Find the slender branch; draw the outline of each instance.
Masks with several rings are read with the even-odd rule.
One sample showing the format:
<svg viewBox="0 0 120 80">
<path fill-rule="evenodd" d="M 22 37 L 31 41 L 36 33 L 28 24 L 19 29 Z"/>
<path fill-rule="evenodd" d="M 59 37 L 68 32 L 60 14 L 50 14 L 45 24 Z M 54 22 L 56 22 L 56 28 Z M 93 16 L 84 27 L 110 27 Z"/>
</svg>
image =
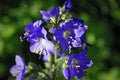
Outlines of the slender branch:
<svg viewBox="0 0 120 80">
<path fill-rule="evenodd" d="M 58 49 L 59 47 L 57 43 L 55 47 L 54 59 L 54 63 L 56 63 L 58 55 Z"/>
<path fill-rule="evenodd" d="M 53 73 L 52 69 L 53 61 L 53 56 L 50 56 L 50 63 L 49 70 L 49 74 L 50 80 L 53 80 Z"/>
<path fill-rule="evenodd" d="M 43 73 L 47 76 L 49 80 L 51 80 L 50 76 L 45 72 L 44 71 L 40 71 Z"/>
</svg>

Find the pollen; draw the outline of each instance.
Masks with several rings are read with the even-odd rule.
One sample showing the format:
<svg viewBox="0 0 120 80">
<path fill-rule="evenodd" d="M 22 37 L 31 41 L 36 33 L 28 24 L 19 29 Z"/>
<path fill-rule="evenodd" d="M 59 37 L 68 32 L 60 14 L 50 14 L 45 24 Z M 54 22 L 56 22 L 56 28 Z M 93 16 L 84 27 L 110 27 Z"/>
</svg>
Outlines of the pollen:
<svg viewBox="0 0 120 80">
<path fill-rule="evenodd" d="M 69 46 L 69 49 L 73 48 L 71 47 L 73 46 Z"/>
<path fill-rule="evenodd" d="M 68 44 L 70 44 L 70 41 L 68 41 Z"/>
<path fill-rule="evenodd" d="M 28 35 L 30 33 L 26 32 L 25 31 L 24 35 Z"/>
<path fill-rule="evenodd" d="M 38 51 L 37 53 L 37 48 L 35 46 L 34 51 L 37 55 Z"/>
<path fill-rule="evenodd" d="M 69 37 L 72 39 L 72 36 Z"/>
<path fill-rule="evenodd" d="M 76 40 L 72 41 L 76 43 L 78 41 Z"/>
<path fill-rule="evenodd" d="M 17 75 L 13 74 L 11 75 L 14 77 Z"/>
<path fill-rule="evenodd" d="M 79 68 L 80 68 L 80 65 L 77 65 L 74 67 Z"/>
<path fill-rule="evenodd" d="M 43 49 L 41 49 L 38 53 L 40 56 L 42 53 Z"/>
</svg>

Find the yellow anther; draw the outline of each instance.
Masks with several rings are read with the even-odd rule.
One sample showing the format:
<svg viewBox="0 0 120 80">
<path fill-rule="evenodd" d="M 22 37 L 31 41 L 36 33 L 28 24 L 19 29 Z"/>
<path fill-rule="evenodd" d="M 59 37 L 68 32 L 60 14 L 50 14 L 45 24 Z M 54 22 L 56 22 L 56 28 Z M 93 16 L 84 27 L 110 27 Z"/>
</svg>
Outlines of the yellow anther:
<svg viewBox="0 0 120 80">
<path fill-rule="evenodd" d="M 74 40 L 75 44 L 77 41 L 78 40 Z"/>
<path fill-rule="evenodd" d="M 69 49 L 73 48 L 71 47 L 73 46 L 69 46 Z"/>
<path fill-rule="evenodd" d="M 13 74 L 11 75 L 14 77 L 17 75 Z"/>
<path fill-rule="evenodd" d="M 72 36 L 69 37 L 72 39 Z"/>
<path fill-rule="evenodd" d="M 25 31 L 24 35 L 28 35 L 30 33 L 26 32 Z"/>
<path fill-rule="evenodd" d="M 68 44 L 70 44 L 70 41 L 68 41 Z"/>
<path fill-rule="evenodd" d="M 41 55 L 43 50 L 44 49 L 41 49 L 38 54 Z"/>
<path fill-rule="evenodd" d="M 35 46 L 34 51 L 37 55 L 38 54 L 37 49 Z"/>
<path fill-rule="evenodd" d="M 74 67 L 79 68 L 80 68 L 80 65 L 77 65 Z"/>
</svg>

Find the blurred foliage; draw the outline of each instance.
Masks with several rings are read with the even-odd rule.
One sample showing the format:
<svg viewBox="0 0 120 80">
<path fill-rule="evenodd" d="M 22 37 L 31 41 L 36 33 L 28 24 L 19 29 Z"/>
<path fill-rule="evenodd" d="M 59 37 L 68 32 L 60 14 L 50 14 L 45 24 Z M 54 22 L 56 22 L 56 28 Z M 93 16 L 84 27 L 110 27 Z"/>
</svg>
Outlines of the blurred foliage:
<svg viewBox="0 0 120 80">
<path fill-rule="evenodd" d="M 74 7 L 72 11 L 70 12 L 72 13 L 76 16 L 84 20 L 85 22 L 89 27 L 87 34 L 87 41 L 94 46 L 88 48 L 88 56 L 94 61 L 94 65 L 88 70 L 87 75 L 86 77 L 85 75 L 85 80 L 120 80 L 120 60 L 119 62 L 120 54 L 120 0 L 72 0 L 73 2 Z M 20 36 L 22 36 L 24 32 L 24 28 L 29 22 L 34 21 L 38 19 L 41 19 L 41 16 L 39 12 L 41 10 L 47 10 L 51 8 L 54 5 L 58 6 L 63 4 L 65 0 L 9 0 L 0 0 L 0 80 L 8 80 L 8 76 L 10 80 L 14 78 L 10 75 L 9 71 L 10 67 L 15 63 L 14 61 L 14 57 L 17 53 L 21 55 L 25 58 L 26 62 L 31 61 L 38 63 L 39 63 L 44 66 L 42 62 L 38 59 L 38 56 L 34 54 L 30 54 L 29 49 L 29 43 L 25 42 L 26 41 L 21 42 L 20 40 Z M 61 77 L 64 77 L 62 75 L 61 73 Z M 62 78 L 59 80 L 64 79 Z"/>
</svg>

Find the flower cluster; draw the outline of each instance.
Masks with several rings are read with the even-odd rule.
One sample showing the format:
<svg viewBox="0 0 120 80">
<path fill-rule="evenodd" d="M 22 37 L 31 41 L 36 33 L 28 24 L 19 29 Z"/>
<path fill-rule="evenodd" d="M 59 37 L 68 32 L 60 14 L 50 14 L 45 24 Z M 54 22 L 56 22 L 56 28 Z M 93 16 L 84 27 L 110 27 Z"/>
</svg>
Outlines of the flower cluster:
<svg viewBox="0 0 120 80">
<path fill-rule="evenodd" d="M 42 54 L 42 58 L 44 62 L 49 62 L 51 58 L 49 57 L 54 56 L 55 61 L 52 64 L 58 63 L 56 59 L 63 57 L 67 57 L 67 64 L 65 60 L 64 63 L 66 63 L 66 67 L 63 67 L 63 74 L 66 80 L 70 80 L 70 78 L 76 77 L 81 80 L 84 76 L 86 72 L 87 69 L 92 66 L 93 62 L 87 56 L 87 43 L 86 39 L 85 34 L 88 29 L 88 26 L 84 24 L 84 21 L 75 17 L 76 16 L 71 15 L 69 11 L 72 10 L 73 6 L 71 0 L 66 0 L 62 7 L 53 7 L 48 11 L 41 10 L 40 12 L 42 16 L 43 19 L 42 20 L 38 20 L 34 22 L 29 23 L 25 28 L 24 31 L 25 31 L 24 35 L 24 39 L 26 39 L 30 44 L 30 51 L 39 55 L 40 57 Z M 16 56 L 16 65 L 11 68 L 10 72 L 15 76 L 16 76 L 16 80 L 21 80 L 23 79 L 26 72 L 26 65 L 25 65 L 23 60 L 20 56 Z M 81 48 L 82 50 L 82 51 L 78 53 L 74 53 L 74 49 L 77 48 Z"/>
</svg>

